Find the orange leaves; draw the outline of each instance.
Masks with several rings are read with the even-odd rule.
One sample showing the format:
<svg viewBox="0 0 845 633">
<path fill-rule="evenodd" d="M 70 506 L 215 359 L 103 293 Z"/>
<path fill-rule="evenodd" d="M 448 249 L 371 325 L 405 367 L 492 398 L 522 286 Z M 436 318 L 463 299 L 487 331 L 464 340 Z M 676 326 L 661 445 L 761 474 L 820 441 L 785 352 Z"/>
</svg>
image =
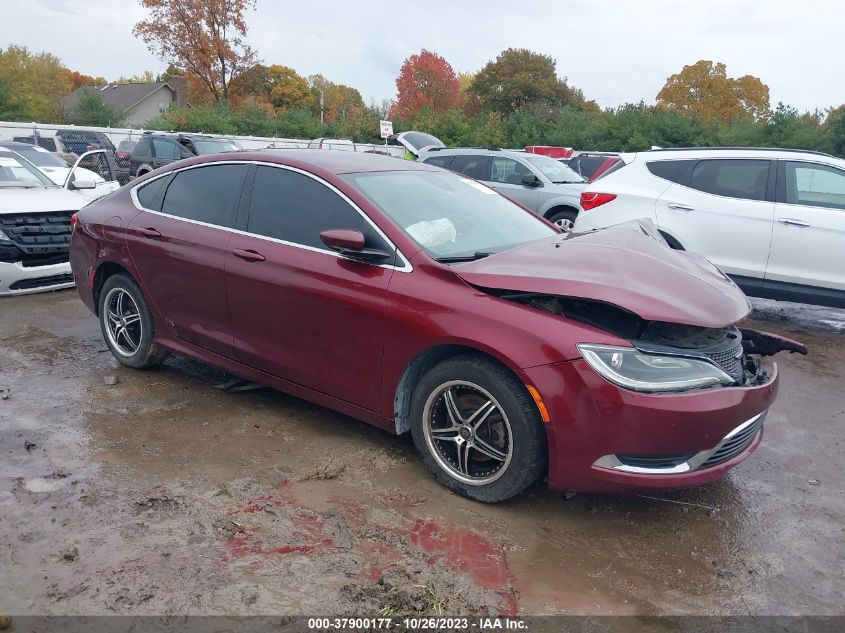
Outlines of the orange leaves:
<svg viewBox="0 0 845 633">
<path fill-rule="evenodd" d="M 657 105 L 694 114 L 704 121 L 718 120 L 727 123 L 744 115 L 749 115 L 758 120 L 765 120 L 770 116 L 769 89 L 759 78 L 748 75 L 735 79 L 727 76 L 725 65 L 707 60 L 700 60 L 694 64 L 685 66 L 680 73 L 671 75 L 657 97 Z"/>
<path fill-rule="evenodd" d="M 410 120 L 424 107 L 428 107 L 434 112 L 449 110 L 458 104 L 460 97 L 460 85 L 452 66 L 441 56 L 424 49 L 418 54 L 413 55 L 406 59 L 396 80 L 397 98 L 393 113 L 403 119 Z"/>
<path fill-rule="evenodd" d="M 230 83 L 240 72 L 254 64 L 256 54 L 245 42 L 247 27 L 243 14 L 248 8 L 255 8 L 255 0 L 140 0 L 141 5 L 149 11 L 149 16 L 135 25 L 133 33 L 147 44 L 148 48 L 163 59 L 184 69 L 187 73 L 196 77 L 215 102 L 226 102 Z"/>
</svg>

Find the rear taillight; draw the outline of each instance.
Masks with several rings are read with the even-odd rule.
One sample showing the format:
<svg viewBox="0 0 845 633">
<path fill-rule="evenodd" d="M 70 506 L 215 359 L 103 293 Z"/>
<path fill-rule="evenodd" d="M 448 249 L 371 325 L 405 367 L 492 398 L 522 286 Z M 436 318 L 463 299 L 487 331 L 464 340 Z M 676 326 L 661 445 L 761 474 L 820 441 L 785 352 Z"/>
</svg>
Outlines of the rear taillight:
<svg viewBox="0 0 845 633">
<path fill-rule="evenodd" d="M 73 213 L 70 219 L 70 226 L 71 232 L 72 234 L 75 230 L 78 220 L 78 213 L 76 212 L 74 213 Z"/>
<path fill-rule="evenodd" d="M 583 192 L 580 197 L 580 204 L 583 210 L 587 211 L 597 207 L 613 200 L 617 197 L 615 194 L 588 192 Z"/>
</svg>

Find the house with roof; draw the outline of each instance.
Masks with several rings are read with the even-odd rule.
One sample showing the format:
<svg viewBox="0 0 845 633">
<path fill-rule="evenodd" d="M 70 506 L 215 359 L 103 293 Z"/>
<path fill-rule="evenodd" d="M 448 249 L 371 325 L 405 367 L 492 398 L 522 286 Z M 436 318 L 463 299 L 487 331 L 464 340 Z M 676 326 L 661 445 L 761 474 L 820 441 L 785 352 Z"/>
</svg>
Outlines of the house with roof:
<svg viewBox="0 0 845 633">
<path fill-rule="evenodd" d="M 100 94 L 104 102 L 116 107 L 126 114 L 126 119 L 124 123 L 127 127 L 138 127 L 169 109 L 177 100 L 176 90 L 167 82 L 149 82 L 147 83 L 134 83 L 108 84 L 104 86 L 83 86 L 63 98 L 62 103 L 65 112 L 71 112 L 78 102 L 81 94 L 85 91 L 95 91 Z"/>
</svg>

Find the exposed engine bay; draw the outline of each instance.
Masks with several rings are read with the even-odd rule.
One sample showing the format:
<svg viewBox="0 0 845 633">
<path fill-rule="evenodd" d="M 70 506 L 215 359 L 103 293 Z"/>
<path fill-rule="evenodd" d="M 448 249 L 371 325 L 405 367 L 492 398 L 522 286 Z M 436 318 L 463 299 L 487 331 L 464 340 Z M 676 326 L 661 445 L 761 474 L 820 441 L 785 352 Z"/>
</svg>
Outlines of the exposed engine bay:
<svg viewBox="0 0 845 633">
<path fill-rule="evenodd" d="M 502 298 L 519 302 L 558 315 L 588 324 L 630 341 L 633 346 L 645 353 L 681 356 L 708 360 L 733 378 L 737 385 L 764 384 L 768 379 L 768 372 L 759 357 L 771 356 L 781 351 L 807 355 L 807 348 L 800 343 L 774 334 L 732 326 L 721 328 L 708 328 L 691 325 L 646 320 L 631 312 L 617 306 L 597 301 L 532 293 L 505 293 L 497 294 Z"/>
</svg>

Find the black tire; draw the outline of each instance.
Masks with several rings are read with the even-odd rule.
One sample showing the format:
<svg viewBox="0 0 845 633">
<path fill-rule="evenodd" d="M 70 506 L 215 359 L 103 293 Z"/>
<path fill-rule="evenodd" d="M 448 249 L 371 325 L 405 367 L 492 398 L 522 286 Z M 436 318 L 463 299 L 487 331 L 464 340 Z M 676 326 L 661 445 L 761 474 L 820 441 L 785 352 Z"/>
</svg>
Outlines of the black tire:
<svg viewBox="0 0 845 633">
<path fill-rule="evenodd" d="M 120 273 L 107 278 L 99 294 L 99 317 L 103 338 L 115 358 L 122 364 L 138 369 L 144 369 L 160 364 L 171 354 L 155 343 L 155 328 L 153 319 L 147 304 L 139 287 L 129 275 Z M 122 298 L 126 310 L 121 312 L 126 316 L 122 330 L 130 334 L 128 339 L 125 334 L 115 335 L 111 326 L 121 327 L 116 319 L 110 319 L 110 315 L 121 313 L 109 309 L 117 307 L 113 302 L 121 300 L 121 293 L 125 293 Z M 138 318 L 129 325 L 125 325 L 136 313 Z M 127 295 L 134 302 L 134 306 L 126 299 Z M 137 349 L 133 350 L 131 345 L 137 342 Z"/>
<path fill-rule="evenodd" d="M 508 499 L 518 494 L 535 482 L 545 473 L 547 462 L 547 447 L 546 434 L 535 403 L 523 385 L 509 370 L 492 361 L 476 355 L 462 355 L 445 360 L 431 368 L 416 385 L 410 408 L 412 437 L 423 461 L 439 482 L 451 490 L 475 500 L 492 503 Z M 479 428 L 479 435 L 471 434 L 471 442 L 456 443 L 456 438 L 438 441 L 426 427 L 435 428 L 431 421 L 448 416 L 447 391 L 456 389 L 462 402 L 492 398 L 491 403 L 496 405 Z M 481 439 L 485 424 L 493 425 L 493 429 L 488 429 L 483 440 L 488 449 L 493 443 L 493 436 L 500 440 L 494 447 L 504 455 L 509 454 L 509 460 L 491 459 L 471 444 Z M 468 443 L 464 463 L 469 465 L 465 479 L 473 479 L 471 471 L 478 460 L 490 467 L 489 471 L 482 470 L 473 483 L 461 479 L 459 450 Z M 468 417 L 472 414 L 458 402 L 458 413 Z M 503 431 L 509 431 L 510 442 L 502 442 Z M 449 454 L 455 448 L 457 467 Z M 441 434 L 448 429 L 439 428 Z M 498 427 L 498 433 L 490 435 Z"/>
<path fill-rule="evenodd" d="M 136 173 L 136 177 L 141 177 L 148 173 L 152 172 L 152 167 L 151 167 L 147 165 L 143 165 L 138 168 L 138 169 Z"/>
<path fill-rule="evenodd" d="M 571 230 L 577 216 L 577 211 L 571 210 L 562 210 L 549 215 L 548 220 L 566 230 Z M 568 222 L 568 226 L 563 225 L 564 222 Z"/>
</svg>

